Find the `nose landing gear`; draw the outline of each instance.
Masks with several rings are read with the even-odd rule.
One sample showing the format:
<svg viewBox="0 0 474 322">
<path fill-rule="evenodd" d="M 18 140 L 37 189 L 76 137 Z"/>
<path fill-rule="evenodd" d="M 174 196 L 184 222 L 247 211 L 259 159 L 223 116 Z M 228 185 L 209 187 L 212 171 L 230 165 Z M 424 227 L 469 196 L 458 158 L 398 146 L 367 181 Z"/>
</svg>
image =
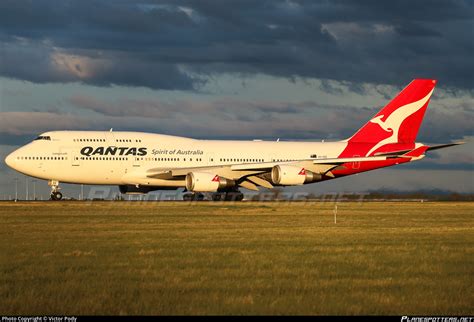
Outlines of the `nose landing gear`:
<svg viewBox="0 0 474 322">
<path fill-rule="evenodd" d="M 57 201 L 62 199 L 62 193 L 58 191 L 54 192 L 51 192 L 51 196 L 50 194 L 51 200 L 53 200 Z"/>
<path fill-rule="evenodd" d="M 57 201 L 61 200 L 63 196 L 61 192 L 59 192 L 60 188 L 59 186 L 59 182 L 55 180 L 50 180 L 49 179 L 48 184 L 51 188 L 51 192 L 50 199 L 56 201 Z"/>
</svg>

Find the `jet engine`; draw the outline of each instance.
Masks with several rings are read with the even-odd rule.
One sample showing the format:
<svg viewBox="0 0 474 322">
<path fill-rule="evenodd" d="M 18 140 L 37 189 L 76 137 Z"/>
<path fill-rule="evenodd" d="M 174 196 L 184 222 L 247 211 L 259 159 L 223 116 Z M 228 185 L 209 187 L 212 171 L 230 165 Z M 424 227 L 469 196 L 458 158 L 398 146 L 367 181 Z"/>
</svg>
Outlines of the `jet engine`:
<svg viewBox="0 0 474 322">
<path fill-rule="evenodd" d="M 273 184 L 278 185 L 301 185 L 305 183 L 310 183 L 322 180 L 322 175 L 305 169 L 299 166 L 291 165 L 277 165 L 272 168 L 271 177 Z"/>
<path fill-rule="evenodd" d="M 223 190 L 235 186 L 235 181 L 233 180 L 227 179 L 211 173 L 203 172 L 191 172 L 186 175 L 186 188 L 188 191 L 203 192 L 215 192 Z"/>
</svg>

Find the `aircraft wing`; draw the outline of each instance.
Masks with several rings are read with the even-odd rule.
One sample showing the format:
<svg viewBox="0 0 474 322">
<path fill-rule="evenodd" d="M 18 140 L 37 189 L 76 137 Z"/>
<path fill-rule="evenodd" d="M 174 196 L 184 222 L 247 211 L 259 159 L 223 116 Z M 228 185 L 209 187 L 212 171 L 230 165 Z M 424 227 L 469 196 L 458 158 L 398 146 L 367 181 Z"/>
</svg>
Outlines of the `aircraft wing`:
<svg viewBox="0 0 474 322">
<path fill-rule="evenodd" d="M 273 188 L 268 176 L 275 165 L 292 165 L 304 168 L 313 172 L 322 174 L 333 177 L 330 171 L 341 167 L 342 164 L 349 162 L 372 161 L 386 160 L 388 157 L 376 157 L 338 158 L 300 160 L 292 161 L 266 162 L 256 163 L 236 164 L 212 166 L 176 168 L 153 168 L 146 171 L 146 177 L 158 179 L 169 180 L 180 178 L 184 178 L 189 172 L 209 172 L 230 179 L 234 180 L 241 186 L 253 190 L 258 190 L 258 186 L 269 188 Z"/>
<path fill-rule="evenodd" d="M 169 179 L 176 177 L 182 177 L 186 176 L 189 172 L 210 172 L 217 175 L 230 179 L 237 180 L 246 175 L 262 173 L 267 171 L 267 168 L 255 169 L 244 169 L 237 171 L 232 170 L 232 165 L 219 165 L 217 166 L 188 167 L 182 168 L 171 168 L 166 169 L 162 168 L 153 168 L 146 171 L 146 176 L 150 178 Z"/>
<path fill-rule="evenodd" d="M 434 146 L 427 146 L 423 145 L 411 150 L 405 150 L 389 152 L 365 157 L 335 158 L 313 159 L 289 161 L 268 162 L 237 164 L 211 166 L 176 168 L 153 168 L 146 171 L 145 176 L 149 178 L 168 180 L 174 180 L 178 178 L 184 179 L 187 174 L 191 172 L 208 172 L 230 179 L 234 180 L 241 186 L 253 190 L 258 190 L 259 185 L 268 188 L 273 188 L 269 175 L 273 167 L 279 165 L 292 165 L 304 168 L 304 169 L 330 177 L 334 177 L 331 171 L 338 169 L 344 169 L 343 164 L 354 162 L 383 161 L 395 158 L 415 158 L 422 157 L 426 151 L 439 149 L 461 144 L 464 142 L 458 142 Z"/>
</svg>

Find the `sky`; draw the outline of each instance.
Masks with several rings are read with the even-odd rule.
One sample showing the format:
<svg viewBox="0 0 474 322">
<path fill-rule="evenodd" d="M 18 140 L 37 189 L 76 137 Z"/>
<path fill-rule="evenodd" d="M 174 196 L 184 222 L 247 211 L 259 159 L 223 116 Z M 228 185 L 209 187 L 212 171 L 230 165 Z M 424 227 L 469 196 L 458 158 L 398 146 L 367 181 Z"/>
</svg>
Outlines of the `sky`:
<svg viewBox="0 0 474 322">
<path fill-rule="evenodd" d="M 433 78 L 439 81 L 416 140 L 433 144 L 466 140 L 465 145 L 431 153 L 420 162 L 298 188 L 315 193 L 388 189 L 405 191 L 439 189 L 474 194 L 474 20 L 474 2 L 465 0 L 401 1 L 291 1 L 287 0 L 257 1 L 204 1 L 66 0 L 62 1 L 1 0 L 0 5 L 0 158 L 34 138 L 39 133 L 51 130 L 133 130 L 209 139 L 320 140 L 340 140 L 351 135 L 414 78 Z M 0 163 L 0 199 L 13 194 L 16 177 L 23 195 L 31 181 Z M 48 190 L 45 182 L 36 182 L 37 191 L 46 195 Z M 64 190 L 77 196 L 78 187 L 67 185 Z"/>
</svg>

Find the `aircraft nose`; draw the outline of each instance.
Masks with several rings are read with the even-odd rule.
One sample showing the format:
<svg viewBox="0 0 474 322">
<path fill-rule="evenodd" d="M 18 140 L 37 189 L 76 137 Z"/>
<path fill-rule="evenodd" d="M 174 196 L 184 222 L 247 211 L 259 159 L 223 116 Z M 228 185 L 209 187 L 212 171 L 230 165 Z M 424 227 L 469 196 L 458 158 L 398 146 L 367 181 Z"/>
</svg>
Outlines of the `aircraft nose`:
<svg viewBox="0 0 474 322">
<path fill-rule="evenodd" d="M 14 165 L 16 156 L 15 157 L 15 152 L 13 152 L 9 154 L 5 159 L 5 163 L 11 168 L 15 169 Z"/>
</svg>

